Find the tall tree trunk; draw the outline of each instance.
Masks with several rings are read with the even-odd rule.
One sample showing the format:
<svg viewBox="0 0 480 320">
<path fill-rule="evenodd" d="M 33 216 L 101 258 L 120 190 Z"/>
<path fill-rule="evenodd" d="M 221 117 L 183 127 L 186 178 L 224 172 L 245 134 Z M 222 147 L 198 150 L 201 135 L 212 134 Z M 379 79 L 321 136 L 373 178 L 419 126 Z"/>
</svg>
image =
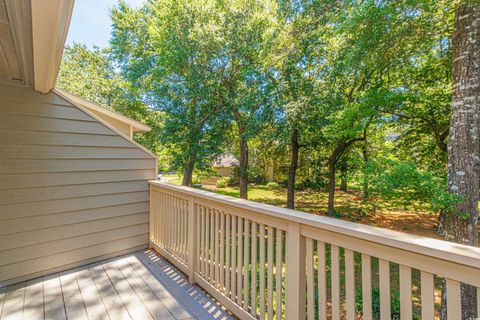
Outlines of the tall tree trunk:
<svg viewBox="0 0 480 320">
<path fill-rule="evenodd" d="M 292 131 L 291 142 L 291 160 L 288 177 L 287 188 L 287 208 L 294 209 L 295 207 L 295 191 L 296 173 L 298 165 L 299 146 L 298 139 L 298 129 L 294 128 Z"/>
<path fill-rule="evenodd" d="M 335 216 L 334 202 L 335 192 L 335 165 L 337 160 L 335 154 L 332 154 L 332 155 L 329 160 L 328 165 L 329 187 L 328 208 L 327 212 L 328 216 L 333 217 Z"/>
<path fill-rule="evenodd" d="M 462 200 L 446 210 L 444 220 L 444 236 L 449 240 L 472 246 L 476 245 L 478 241 L 478 208 L 479 186 L 480 156 L 479 130 L 480 124 L 480 6 L 477 1 L 467 1 L 460 2 L 456 9 L 455 26 L 452 38 L 453 50 L 453 73 L 452 108 L 448 146 L 448 163 L 447 190 L 451 193 L 460 196 Z M 476 295 L 475 288 L 462 283 L 462 319 L 472 319 L 476 317 Z"/>
<path fill-rule="evenodd" d="M 191 157 L 188 161 L 186 166 L 185 166 L 183 174 L 182 185 L 185 186 L 192 187 L 193 180 L 193 176 L 194 164 L 193 157 Z"/>
<path fill-rule="evenodd" d="M 340 168 L 340 178 L 341 182 L 340 186 L 340 190 L 345 192 L 346 191 L 348 190 L 347 173 L 347 167 L 345 163 L 342 163 L 342 164 Z"/>
<path fill-rule="evenodd" d="M 248 143 L 244 134 L 244 130 L 240 128 L 240 159 L 239 164 L 240 168 L 239 176 L 240 198 L 244 199 L 248 199 Z"/>
<path fill-rule="evenodd" d="M 365 142 L 362 149 L 362 155 L 364 163 L 363 164 L 363 187 L 362 185 L 363 193 L 363 198 L 368 201 L 369 195 L 369 176 L 367 171 L 368 169 L 368 164 L 369 158 L 367 146 L 367 142 L 365 140 Z"/>
<path fill-rule="evenodd" d="M 338 144 L 336 148 L 332 152 L 328 162 L 329 187 L 329 193 L 327 214 L 332 217 L 335 216 L 334 202 L 335 192 L 335 176 L 336 165 L 338 161 L 347 148 L 351 146 L 354 142 L 363 141 L 366 139 L 365 133 L 364 131 L 364 135 L 361 137 L 354 138 L 350 140 L 344 140 Z"/>
</svg>

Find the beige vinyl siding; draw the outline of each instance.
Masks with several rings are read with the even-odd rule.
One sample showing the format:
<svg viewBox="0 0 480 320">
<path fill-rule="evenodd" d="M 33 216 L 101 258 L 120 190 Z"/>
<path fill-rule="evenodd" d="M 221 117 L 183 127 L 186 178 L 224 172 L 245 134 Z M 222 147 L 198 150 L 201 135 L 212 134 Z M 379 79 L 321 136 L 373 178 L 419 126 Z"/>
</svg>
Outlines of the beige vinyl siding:
<svg viewBox="0 0 480 320">
<path fill-rule="evenodd" d="M 26 88 L 0 86 L 0 286 L 22 280 L 147 247 L 148 235 L 149 190 L 147 181 L 156 177 L 156 160 L 154 156 L 89 113 L 74 106 L 54 93 L 43 95 Z"/>
</svg>

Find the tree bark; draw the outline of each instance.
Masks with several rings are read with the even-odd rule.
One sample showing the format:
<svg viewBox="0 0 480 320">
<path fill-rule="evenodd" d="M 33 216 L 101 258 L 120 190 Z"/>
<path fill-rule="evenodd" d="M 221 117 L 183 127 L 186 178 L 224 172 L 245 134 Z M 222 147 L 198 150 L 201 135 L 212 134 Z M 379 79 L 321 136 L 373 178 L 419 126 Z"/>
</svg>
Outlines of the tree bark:
<svg viewBox="0 0 480 320">
<path fill-rule="evenodd" d="M 454 32 L 452 37 L 453 51 L 452 112 L 451 116 L 448 145 L 447 191 L 460 197 L 461 201 L 453 205 L 445 211 L 443 230 L 445 239 L 471 246 L 478 245 L 478 208 L 479 186 L 480 156 L 479 130 L 480 122 L 480 7 L 476 1 L 464 1 L 457 5 Z M 475 288 L 462 283 L 462 319 L 471 319 L 476 317 L 476 295 Z"/>
<path fill-rule="evenodd" d="M 364 163 L 363 164 L 363 187 L 362 185 L 363 193 L 363 198 L 366 200 L 370 199 L 369 198 L 369 178 L 367 170 L 368 170 L 368 164 L 369 158 L 366 140 L 365 142 L 362 149 L 362 155 Z"/>
<path fill-rule="evenodd" d="M 344 163 L 343 162 L 340 168 L 340 178 L 341 182 L 340 186 L 340 190 L 345 192 L 348 190 L 347 171 L 347 165 Z"/>
<path fill-rule="evenodd" d="M 335 216 L 334 200 L 335 194 L 335 166 L 336 160 L 334 155 L 333 154 L 330 158 L 328 165 L 329 187 L 328 208 L 327 212 L 328 216 L 333 217 Z"/>
<path fill-rule="evenodd" d="M 298 166 L 299 145 L 298 140 L 298 129 L 294 128 L 292 131 L 291 142 L 291 162 L 290 164 L 287 185 L 287 208 L 294 209 L 295 207 L 295 191 L 296 173 Z"/>
<path fill-rule="evenodd" d="M 329 182 L 329 193 L 327 214 L 332 217 L 336 216 L 335 215 L 334 203 L 335 191 L 335 180 L 336 174 L 335 176 L 336 165 L 341 156 L 347 148 L 356 142 L 360 141 L 364 141 L 366 139 L 365 132 L 364 135 L 365 136 L 356 138 L 349 140 L 344 140 L 340 143 L 337 146 L 333 151 L 330 157 L 328 162 Z"/>
<path fill-rule="evenodd" d="M 239 176 L 240 198 L 244 199 L 248 199 L 248 143 L 246 138 L 244 134 L 244 130 L 240 128 L 240 147 Z"/>
<path fill-rule="evenodd" d="M 184 169 L 182 183 L 183 187 L 184 186 L 192 187 L 193 182 L 193 178 L 194 162 L 192 157 L 188 160 L 187 164 Z"/>
</svg>

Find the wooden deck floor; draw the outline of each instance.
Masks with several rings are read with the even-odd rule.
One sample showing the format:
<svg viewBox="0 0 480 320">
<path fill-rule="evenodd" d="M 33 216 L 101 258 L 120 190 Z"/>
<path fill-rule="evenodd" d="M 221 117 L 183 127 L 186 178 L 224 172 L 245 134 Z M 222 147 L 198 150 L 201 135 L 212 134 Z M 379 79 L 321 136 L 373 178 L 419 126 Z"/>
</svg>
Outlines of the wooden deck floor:
<svg viewBox="0 0 480 320">
<path fill-rule="evenodd" d="M 197 286 L 191 286 L 184 275 L 164 259 L 151 251 L 143 251 L 126 255 L 39 278 L 0 289 L 0 319 L 26 319 L 30 320 L 41 319 L 131 319 L 135 320 L 160 319 L 183 319 L 234 319 L 223 308 Z"/>
</svg>

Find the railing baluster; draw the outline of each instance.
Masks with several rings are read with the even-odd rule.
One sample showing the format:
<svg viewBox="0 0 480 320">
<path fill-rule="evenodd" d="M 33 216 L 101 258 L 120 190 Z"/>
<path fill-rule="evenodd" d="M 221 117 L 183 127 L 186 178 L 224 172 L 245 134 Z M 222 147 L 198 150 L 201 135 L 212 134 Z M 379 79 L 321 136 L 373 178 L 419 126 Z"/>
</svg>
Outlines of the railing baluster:
<svg viewBox="0 0 480 320">
<path fill-rule="evenodd" d="M 226 214 L 226 265 L 225 276 L 226 280 L 225 287 L 225 293 L 228 297 L 230 294 L 231 286 L 230 279 L 231 269 L 230 271 L 230 266 L 231 260 L 230 262 L 231 242 L 231 218 L 230 214 Z"/>
<path fill-rule="evenodd" d="M 209 229 L 210 238 L 209 259 L 208 258 L 209 264 L 209 279 L 213 284 L 215 280 L 214 265 L 215 241 L 215 213 L 213 209 L 209 208 L 207 208 L 208 214 L 209 214 L 210 224 L 210 231 Z"/>
<path fill-rule="evenodd" d="M 447 278 L 446 282 L 447 302 L 447 320 L 454 319 L 461 319 L 461 290 L 459 281 L 452 280 Z"/>
<path fill-rule="evenodd" d="M 324 320 L 327 318 L 326 303 L 326 270 L 325 247 L 325 243 L 317 240 L 317 257 L 318 261 L 317 270 L 317 279 L 318 301 L 318 316 L 319 320 Z"/>
<path fill-rule="evenodd" d="M 251 266 L 252 274 L 252 281 L 251 302 L 251 314 L 256 317 L 257 311 L 257 223 L 254 221 L 252 221 L 251 233 L 252 253 L 252 268 Z"/>
<path fill-rule="evenodd" d="M 480 318 L 480 287 L 477 287 L 477 291 L 476 289 L 477 293 L 477 318 Z"/>
<path fill-rule="evenodd" d="M 243 271 L 243 264 L 242 260 L 243 256 L 243 219 L 240 217 L 238 217 L 238 239 L 237 246 L 238 244 L 237 261 L 237 303 L 238 305 L 242 305 L 242 291 L 243 283 L 242 279 Z"/>
<path fill-rule="evenodd" d="M 268 298 L 267 302 L 268 318 L 269 320 L 273 319 L 273 228 L 269 226 L 267 228 L 268 232 L 267 239 L 267 256 L 268 260 L 267 262 L 268 266 L 267 277 Z"/>
<path fill-rule="evenodd" d="M 224 270 L 225 262 L 224 256 L 225 248 L 224 238 L 225 236 L 224 232 L 225 228 L 225 216 L 224 212 L 220 212 L 220 254 L 219 258 L 220 260 L 218 268 L 219 268 L 220 274 L 220 284 L 219 286 L 221 291 L 223 292 L 225 287 L 225 283 L 224 279 L 225 269 Z"/>
<path fill-rule="evenodd" d="M 244 287 L 243 298 L 243 306 L 245 310 L 248 310 L 249 306 L 249 293 L 250 295 L 249 288 L 249 260 L 250 248 L 249 250 L 250 242 L 250 222 L 248 219 L 244 219 L 244 273 L 243 278 L 244 282 L 243 287 Z"/>
<path fill-rule="evenodd" d="M 421 307 L 422 319 L 434 319 L 434 279 L 433 274 L 427 272 L 421 271 Z"/>
<path fill-rule="evenodd" d="M 260 319 L 263 320 L 265 319 L 265 226 L 264 224 L 260 224 L 259 236 L 260 244 L 260 268 L 259 272 L 260 280 Z"/>
<path fill-rule="evenodd" d="M 218 210 L 214 210 L 215 223 L 214 230 L 214 283 L 217 288 L 221 287 L 220 286 L 219 279 L 219 271 L 220 273 L 219 265 L 220 261 L 219 260 L 219 252 L 220 248 L 219 241 L 219 228 L 220 230 L 219 221 L 219 214 Z"/>
<path fill-rule="evenodd" d="M 412 319 L 412 289 L 411 285 L 412 281 L 411 276 L 411 270 L 408 266 L 400 265 L 399 273 L 400 273 L 399 277 L 400 285 L 400 304 L 401 308 L 400 312 L 401 320 L 408 320 Z"/>
<path fill-rule="evenodd" d="M 390 290 L 390 271 L 389 262 L 385 260 L 379 258 L 379 278 L 380 300 L 380 316 L 381 320 L 391 319 Z"/>
<path fill-rule="evenodd" d="M 307 314 L 308 320 L 314 320 L 315 311 L 314 290 L 314 272 L 313 249 L 313 240 L 307 237 L 306 242 L 306 267 L 307 299 Z"/>
<path fill-rule="evenodd" d="M 345 284 L 346 306 L 346 319 L 350 320 L 354 320 L 356 316 L 355 313 L 355 279 L 354 256 L 354 252 L 348 249 L 345 249 Z"/>
<path fill-rule="evenodd" d="M 235 301 L 236 293 L 236 267 L 237 269 L 236 260 L 237 238 L 236 234 L 237 224 L 237 216 L 233 215 L 232 218 L 232 235 L 231 240 L 232 238 L 231 249 L 232 249 L 231 256 L 231 291 L 230 298 Z"/>
<path fill-rule="evenodd" d="M 278 320 L 282 319 L 282 263 L 283 237 L 282 235 L 283 231 L 277 228 L 276 233 L 276 265 L 275 269 L 276 283 L 276 288 L 275 292 L 276 296 L 276 319 Z"/>
<path fill-rule="evenodd" d="M 332 308 L 332 320 L 340 320 L 340 264 L 339 247 L 331 244 L 331 286 L 332 302 L 331 300 Z"/>
<path fill-rule="evenodd" d="M 372 320 L 372 288 L 371 259 L 370 255 L 362 254 L 361 259 L 362 267 L 361 265 L 362 273 L 362 301 L 363 305 L 362 308 L 363 312 L 362 317 L 363 320 Z"/>
</svg>

